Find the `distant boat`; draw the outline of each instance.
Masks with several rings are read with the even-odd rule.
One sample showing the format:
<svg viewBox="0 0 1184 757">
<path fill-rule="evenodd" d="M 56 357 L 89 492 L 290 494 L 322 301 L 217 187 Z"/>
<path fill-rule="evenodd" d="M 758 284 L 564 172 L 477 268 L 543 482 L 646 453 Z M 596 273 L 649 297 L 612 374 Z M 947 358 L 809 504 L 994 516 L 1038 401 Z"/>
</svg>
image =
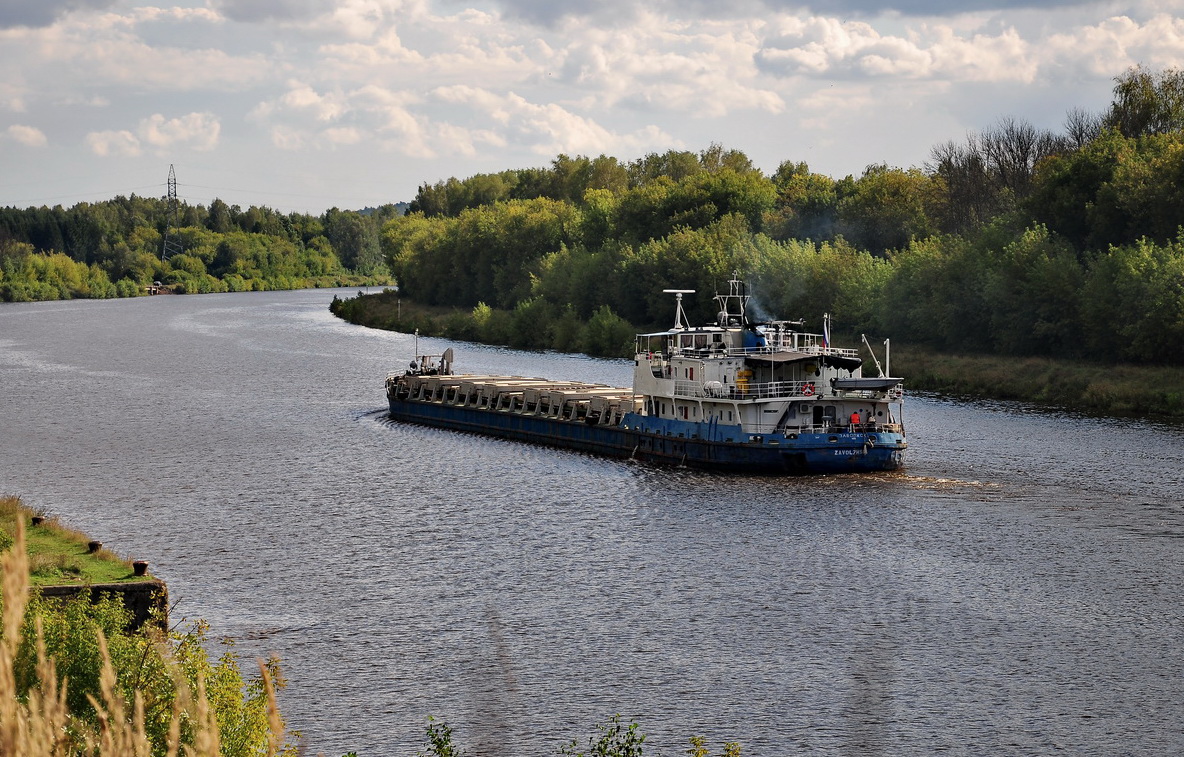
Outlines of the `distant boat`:
<svg viewBox="0 0 1184 757">
<path fill-rule="evenodd" d="M 669 330 L 637 335 L 633 389 L 526 377 L 455 374 L 451 348 L 440 355 L 416 355 L 407 370 L 389 375 L 385 385 L 392 419 L 507 438 L 610 456 L 709 469 L 770 474 L 794 474 L 884 471 L 902 467 L 907 446 L 902 421 L 902 378 L 864 377 L 858 350 L 832 347 L 829 338 L 829 320 L 824 320 L 824 335 L 800 332 L 801 323 L 785 321 L 750 322 L 746 314 L 749 297 L 745 283 L 733 277 L 727 293 L 714 296 L 719 307 L 716 324 L 691 328 L 682 307 L 682 297 L 691 290 L 665 290 L 676 297 L 675 323 Z"/>
</svg>

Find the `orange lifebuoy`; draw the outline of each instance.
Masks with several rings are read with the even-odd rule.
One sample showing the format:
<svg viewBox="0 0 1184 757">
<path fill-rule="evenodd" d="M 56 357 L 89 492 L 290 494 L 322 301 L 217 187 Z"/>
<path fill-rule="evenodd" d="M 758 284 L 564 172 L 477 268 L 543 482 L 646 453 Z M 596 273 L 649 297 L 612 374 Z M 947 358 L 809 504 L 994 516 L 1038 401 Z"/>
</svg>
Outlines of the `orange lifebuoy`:
<svg viewBox="0 0 1184 757">
<path fill-rule="evenodd" d="M 803 385 L 802 392 L 804 396 L 813 396 L 815 389 L 814 383 L 808 383 Z"/>
</svg>

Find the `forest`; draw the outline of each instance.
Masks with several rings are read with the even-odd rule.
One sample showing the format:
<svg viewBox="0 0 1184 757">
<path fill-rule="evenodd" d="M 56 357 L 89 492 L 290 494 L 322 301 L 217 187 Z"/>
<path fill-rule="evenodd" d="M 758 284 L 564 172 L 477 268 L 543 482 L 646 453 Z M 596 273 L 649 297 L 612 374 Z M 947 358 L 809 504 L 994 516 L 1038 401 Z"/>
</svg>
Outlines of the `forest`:
<svg viewBox="0 0 1184 757">
<path fill-rule="evenodd" d="M 208 207 L 132 195 L 98 203 L 82 203 L 72 207 L 0 208 L 0 302 L 138 296 L 158 281 L 171 293 L 201 293 L 386 283 L 390 276 L 381 257 L 378 237 L 382 224 L 403 210 L 393 204 L 363 212 L 332 209 L 321 215 L 287 214 L 253 206 L 245 210 L 215 198 Z"/>
<path fill-rule="evenodd" d="M 512 170 L 422 185 L 407 213 L 387 220 L 381 232 L 382 254 L 399 284 L 398 296 L 453 313 L 382 325 L 528 347 L 626 355 L 633 328 L 666 327 L 673 306 L 660 294 L 663 288 L 692 288 L 691 320 L 712 321 L 710 296 L 737 270 L 751 281 L 762 315 L 807 319 L 807 328 L 820 329 L 822 313 L 831 312 L 836 331 L 877 334 L 940 350 L 1161 365 L 1184 362 L 1184 70 L 1135 67 L 1116 77 L 1112 101 L 1103 111 L 1071 110 L 1060 134 L 1008 117 L 964 139 L 935 146 L 920 169 L 871 165 L 860 175 L 834 179 L 789 159 L 767 177 L 741 152 L 714 145 L 699 153 L 672 151 L 625 162 L 613 157 L 558 156 L 549 167 Z M 346 319 L 374 321 L 374 304 L 351 299 L 333 306 Z"/>
</svg>

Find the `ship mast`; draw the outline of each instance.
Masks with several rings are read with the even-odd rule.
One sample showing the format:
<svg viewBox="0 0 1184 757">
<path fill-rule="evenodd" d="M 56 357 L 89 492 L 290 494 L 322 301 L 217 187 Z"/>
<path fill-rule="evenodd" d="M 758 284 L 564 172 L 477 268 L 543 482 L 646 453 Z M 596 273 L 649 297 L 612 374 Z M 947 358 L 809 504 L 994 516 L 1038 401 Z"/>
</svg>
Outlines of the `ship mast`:
<svg viewBox="0 0 1184 757">
<path fill-rule="evenodd" d="M 676 297 L 676 310 L 674 326 L 672 330 L 678 331 L 690 328 L 689 324 L 682 306 L 682 302 L 683 294 L 691 294 L 697 290 L 664 289 L 663 293 L 673 293 Z"/>
<path fill-rule="evenodd" d="M 716 294 L 715 298 L 720 309 L 717 318 L 718 325 L 722 327 L 735 326 L 743 326 L 747 324 L 747 305 L 750 299 L 745 283 L 739 277 L 739 271 L 733 271 L 733 277 L 729 282 L 729 294 Z"/>
</svg>

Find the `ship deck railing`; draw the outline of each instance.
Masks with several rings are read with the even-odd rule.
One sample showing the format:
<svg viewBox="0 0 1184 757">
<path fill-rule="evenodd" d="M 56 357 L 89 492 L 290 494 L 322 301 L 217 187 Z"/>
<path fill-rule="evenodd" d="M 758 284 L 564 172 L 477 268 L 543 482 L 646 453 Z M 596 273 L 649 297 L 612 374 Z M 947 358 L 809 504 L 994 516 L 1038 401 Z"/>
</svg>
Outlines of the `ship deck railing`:
<svg viewBox="0 0 1184 757">
<path fill-rule="evenodd" d="M 762 424 L 753 424 L 746 427 L 747 433 L 766 435 L 774 433 L 793 434 L 802 434 L 815 433 L 819 434 L 876 433 L 904 433 L 902 424 L 896 422 L 852 425 L 826 422 L 819 424 L 805 422 L 800 424 L 790 423 L 782 426 L 776 423 Z"/>
<path fill-rule="evenodd" d="M 780 381 L 757 383 L 749 383 L 743 386 L 737 385 L 710 386 L 700 381 L 675 380 L 674 396 L 691 398 L 742 400 L 769 399 L 783 398 L 788 399 L 809 399 L 814 397 L 820 389 L 816 381 Z"/>
<path fill-rule="evenodd" d="M 686 347 L 675 347 L 672 352 L 672 356 L 688 356 L 700 358 L 714 357 L 735 358 L 769 355 L 787 352 L 795 352 L 807 355 L 860 358 L 859 349 L 830 347 L 822 346 L 820 335 L 817 340 L 800 340 L 796 342 L 786 339 L 769 342 L 766 346 L 741 348 L 737 347 L 729 347 L 719 343 Z M 650 359 L 663 357 L 660 352 L 645 353 Z M 816 335 L 799 335 L 799 337 Z"/>
</svg>

